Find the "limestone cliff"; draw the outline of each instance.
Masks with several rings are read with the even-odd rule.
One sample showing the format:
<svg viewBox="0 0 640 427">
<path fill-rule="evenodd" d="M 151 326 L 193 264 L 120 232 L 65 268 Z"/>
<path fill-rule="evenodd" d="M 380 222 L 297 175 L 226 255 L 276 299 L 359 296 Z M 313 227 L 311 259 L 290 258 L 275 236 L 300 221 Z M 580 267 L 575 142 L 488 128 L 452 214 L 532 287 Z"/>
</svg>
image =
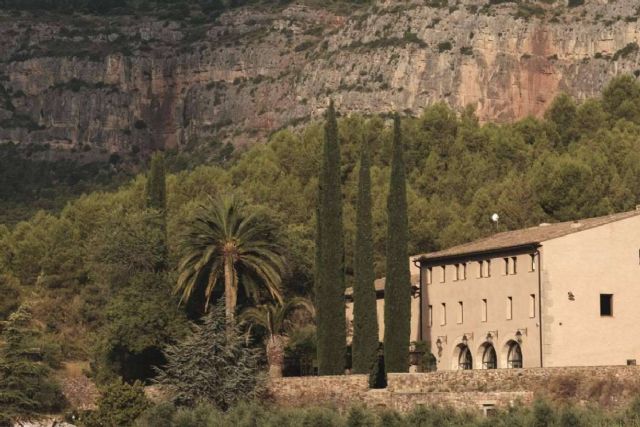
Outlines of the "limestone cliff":
<svg viewBox="0 0 640 427">
<path fill-rule="evenodd" d="M 69 155 L 94 158 L 117 152 L 148 152 L 156 148 L 184 147 L 219 139 L 242 143 L 258 140 L 276 129 L 319 116 L 331 95 L 341 111 L 382 112 L 396 110 L 415 114 L 434 101 L 443 100 L 457 108 L 473 103 L 481 120 L 509 121 L 529 114 L 540 115 L 558 91 L 565 91 L 581 99 L 595 95 L 612 76 L 622 73 L 639 73 L 640 11 L 635 0 L 589 0 L 575 7 L 546 2 L 536 4 L 480 0 L 443 2 L 439 0 L 415 3 L 386 1 L 346 16 L 297 4 L 278 9 L 252 8 L 228 12 L 212 22 L 175 21 L 131 16 L 104 17 L 0 16 L 0 142 L 13 141 L 50 156 Z"/>
</svg>

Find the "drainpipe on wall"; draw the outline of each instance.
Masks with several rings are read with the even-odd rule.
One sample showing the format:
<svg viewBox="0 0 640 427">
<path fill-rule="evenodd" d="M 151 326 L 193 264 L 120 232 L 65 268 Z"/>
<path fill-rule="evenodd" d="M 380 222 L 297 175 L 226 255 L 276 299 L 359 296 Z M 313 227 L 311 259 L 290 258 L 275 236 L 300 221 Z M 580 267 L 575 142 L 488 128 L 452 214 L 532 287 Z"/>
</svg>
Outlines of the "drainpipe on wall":
<svg viewBox="0 0 640 427">
<path fill-rule="evenodd" d="M 543 364 L 543 338 L 542 315 L 542 308 L 543 300 L 542 293 L 541 270 L 541 253 L 539 249 L 536 252 L 537 261 L 538 279 L 538 289 L 539 301 L 538 305 L 539 317 L 539 336 L 540 358 L 540 367 L 544 367 Z"/>
</svg>

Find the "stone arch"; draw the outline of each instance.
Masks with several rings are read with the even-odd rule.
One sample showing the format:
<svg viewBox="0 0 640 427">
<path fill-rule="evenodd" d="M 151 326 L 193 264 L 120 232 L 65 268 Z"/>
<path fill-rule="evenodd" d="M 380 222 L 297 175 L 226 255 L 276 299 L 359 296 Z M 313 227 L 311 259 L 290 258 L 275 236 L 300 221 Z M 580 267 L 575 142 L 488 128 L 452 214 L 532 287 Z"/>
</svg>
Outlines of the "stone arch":
<svg viewBox="0 0 640 427">
<path fill-rule="evenodd" d="M 468 370 L 473 369 L 473 358 L 471 350 L 466 344 L 460 343 L 454 349 L 452 360 L 452 369 L 457 370 Z"/>
<path fill-rule="evenodd" d="M 492 342 L 487 341 L 479 346 L 476 358 L 478 362 L 477 363 L 478 368 L 483 369 L 498 369 L 498 360 L 496 351 L 494 346 Z"/>
<path fill-rule="evenodd" d="M 505 367 L 510 368 L 523 368 L 523 357 L 521 344 L 514 340 L 508 340 L 503 347 L 501 361 Z"/>
</svg>

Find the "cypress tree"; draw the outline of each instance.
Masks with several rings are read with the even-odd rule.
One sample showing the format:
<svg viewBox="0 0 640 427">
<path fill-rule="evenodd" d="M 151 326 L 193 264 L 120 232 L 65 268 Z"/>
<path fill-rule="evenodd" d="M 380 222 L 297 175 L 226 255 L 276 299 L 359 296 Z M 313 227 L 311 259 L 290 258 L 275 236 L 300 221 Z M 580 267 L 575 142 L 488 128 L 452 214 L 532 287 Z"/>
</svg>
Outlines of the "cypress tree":
<svg viewBox="0 0 640 427">
<path fill-rule="evenodd" d="M 394 133 L 392 151 L 390 183 L 387 208 L 388 217 L 384 319 L 385 323 L 384 346 L 385 366 L 387 372 L 408 372 L 410 337 L 410 276 L 407 245 L 408 239 L 408 227 L 406 181 L 400 119 L 397 113 L 394 119 Z"/>
<path fill-rule="evenodd" d="M 162 230 L 163 239 L 160 242 L 162 254 L 162 260 L 156 266 L 156 270 L 160 271 L 166 269 L 168 262 L 167 233 L 166 226 L 166 182 L 164 156 L 161 152 L 156 152 L 151 159 L 145 190 L 147 208 L 157 210 L 160 214 L 158 225 Z"/>
<path fill-rule="evenodd" d="M 354 304 L 353 309 L 354 317 L 352 349 L 354 373 L 370 373 L 378 355 L 378 330 L 376 304 L 376 296 L 374 284 L 375 277 L 373 261 L 374 254 L 373 247 L 372 231 L 370 157 L 370 148 L 368 143 L 363 143 L 361 149 L 357 204 L 354 270 L 355 281 L 353 291 Z"/>
<path fill-rule="evenodd" d="M 318 368 L 320 375 L 336 375 L 344 373 L 346 352 L 346 323 L 344 293 L 344 258 L 342 202 L 340 167 L 340 151 L 336 115 L 332 101 L 327 112 L 322 163 L 319 184 L 316 254 L 316 287 Z"/>
<path fill-rule="evenodd" d="M 152 157 L 150 164 L 145 191 L 146 191 L 146 200 L 147 208 L 158 210 L 164 214 L 166 210 L 166 184 L 164 158 L 163 153 L 157 152 Z"/>
</svg>

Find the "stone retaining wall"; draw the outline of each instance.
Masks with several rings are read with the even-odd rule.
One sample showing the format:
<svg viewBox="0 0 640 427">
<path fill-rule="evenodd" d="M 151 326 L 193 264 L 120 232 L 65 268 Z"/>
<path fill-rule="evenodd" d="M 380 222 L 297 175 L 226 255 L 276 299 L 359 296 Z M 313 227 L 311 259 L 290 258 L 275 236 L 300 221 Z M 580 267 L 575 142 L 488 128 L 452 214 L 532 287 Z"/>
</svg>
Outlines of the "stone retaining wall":
<svg viewBox="0 0 640 427">
<path fill-rule="evenodd" d="M 343 376 L 297 377 L 271 379 L 269 385 L 270 392 L 277 405 L 293 407 L 328 404 L 340 407 L 347 407 L 357 402 L 365 402 L 365 396 L 369 390 L 367 375 L 345 375 Z"/>
<path fill-rule="evenodd" d="M 368 376 L 357 375 L 318 377 L 284 378 L 270 381 L 270 390 L 277 404 L 285 406 L 306 406 L 327 404 L 341 408 L 361 403 L 369 407 L 383 407 L 405 412 L 418 405 L 447 405 L 462 409 L 512 405 L 516 401 L 531 402 L 537 393 L 548 393 L 554 398 L 566 398 L 584 402 L 592 401 L 607 406 L 622 404 L 640 392 L 640 367 L 630 366 L 606 367 L 544 368 L 455 371 L 446 371 L 430 373 L 388 374 L 388 387 L 383 390 L 368 390 Z"/>
</svg>

